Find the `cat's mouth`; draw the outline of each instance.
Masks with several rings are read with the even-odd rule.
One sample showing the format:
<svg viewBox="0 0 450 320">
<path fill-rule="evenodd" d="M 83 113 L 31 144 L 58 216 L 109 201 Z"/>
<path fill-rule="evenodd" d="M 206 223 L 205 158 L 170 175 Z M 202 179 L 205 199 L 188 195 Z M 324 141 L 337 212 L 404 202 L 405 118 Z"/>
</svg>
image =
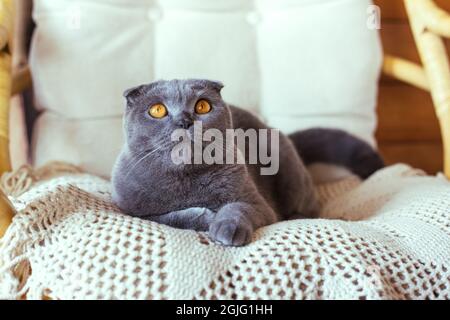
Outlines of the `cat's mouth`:
<svg viewBox="0 0 450 320">
<path fill-rule="evenodd" d="M 204 141 L 204 133 L 203 131 L 195 130 L 193 126 L 188 129 L 177 129 L 176 139 L 172 139 L 172 143 L 176 144 L 182 142 L 197 145 L 202 144 L 200 145 L 204 145 L 207 141 Z"/>
<path fill-rule="evenodd" d="M 203 132 L 201 131 L 195 130 L 194 127 L 190 127 L 189 129 L 184 129 L 183 132 L 183 137 L 185 140 L 186 141 L 195 142 L 193 143 L 200 142 L 203 140 Z"/>
</svg>

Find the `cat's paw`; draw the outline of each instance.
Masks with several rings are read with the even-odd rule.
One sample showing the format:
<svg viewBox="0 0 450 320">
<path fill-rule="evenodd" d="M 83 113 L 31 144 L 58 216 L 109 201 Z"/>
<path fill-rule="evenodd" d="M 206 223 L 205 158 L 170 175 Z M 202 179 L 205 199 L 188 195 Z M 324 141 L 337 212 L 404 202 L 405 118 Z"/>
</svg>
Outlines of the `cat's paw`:
<svg viewBox="0 0 450 320">
<path fill-rule="evenodd" d="M 253 232 L 253 228 L 249 223 L 238 220 L 238 221 L 231 219 L 223 219 L 225 220 L 214 221 L 210 226 L 209 231 L 209 235 L 213 240 L 218 242 L 226 246 L 242 246 L 247 244 L 251 242 Z"/>
</svg>

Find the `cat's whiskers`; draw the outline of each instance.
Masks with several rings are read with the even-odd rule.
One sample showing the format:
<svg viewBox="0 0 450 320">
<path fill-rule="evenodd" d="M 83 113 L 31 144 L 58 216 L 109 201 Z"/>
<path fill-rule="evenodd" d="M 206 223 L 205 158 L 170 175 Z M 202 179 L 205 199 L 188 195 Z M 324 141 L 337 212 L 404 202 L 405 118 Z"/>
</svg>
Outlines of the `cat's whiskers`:
<svg viewBox="0 0 450 320">
<path fill-rule="evenodd" d="M 130 170 L 128 170 L 127 175 L 126 173 L 125 180 L 131 174 L 136 167 L 138 165 L 147 158 L 156 152 L 160 150 L 168 145 L 168 143 L 167 143 L 160 146 L 148 153 L 142 157 L 132 166 Z M 138 155 L 142 155 L 142 153 L 148 152 L 146 151 L 143 152 Z"/>
<path fill-rule="evenodd" d="M 140 152 L 133 156 L 136 158 L 139 158 L 145 154 L 147 154 L 149 152 L 154 151 L 151 149 L 146 149 Z"/>
</svg>

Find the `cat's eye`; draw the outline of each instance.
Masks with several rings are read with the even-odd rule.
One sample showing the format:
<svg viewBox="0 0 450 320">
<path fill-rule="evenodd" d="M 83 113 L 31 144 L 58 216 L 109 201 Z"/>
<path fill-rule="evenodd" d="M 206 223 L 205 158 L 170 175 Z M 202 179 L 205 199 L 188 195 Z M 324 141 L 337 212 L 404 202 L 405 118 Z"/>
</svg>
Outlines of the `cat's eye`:
<svg viewBox="0 0 450 320">
<path fill-rule="evenodd" d="M 148 112 L 151 117 L 159 119 L 165 117 L 167 114 L 167 108 L 162 104 L 155 104 L 150 107 L 149 106 Z"/>
<path fill-rule="evenodd" d="M 195 106 L 195 112 L 198 114 L 205 114 L 210 112 L 212 108 L 209 102 L 203 99 L 202 99 L 198 101 Z"/>
</svg>

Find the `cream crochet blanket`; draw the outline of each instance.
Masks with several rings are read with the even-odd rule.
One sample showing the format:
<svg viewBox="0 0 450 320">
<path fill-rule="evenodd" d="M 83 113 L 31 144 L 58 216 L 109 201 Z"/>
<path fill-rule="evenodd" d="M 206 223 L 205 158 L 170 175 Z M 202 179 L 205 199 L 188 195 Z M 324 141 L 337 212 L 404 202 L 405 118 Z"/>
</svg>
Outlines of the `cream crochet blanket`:
<svg viewBox="0 0 450 320">
<path fill-rule="evenodd" d="M 362 184 L 355 176 L 332 184 L 318 186 L 317 190 L 324 205 L 322 217 L 340 220 L 320 219 L 283 222 L 259 229 L 250 245 L 240 248 L 226 248 L 211 242 L 205 233 L 179 230 L 123 215 L 110 203 L 110 182 L 78 171 L 68 165 L 60 170 L 23 168 L 14 174 L 3 177 L 2 185 L 17 209 L 13 223 L 0 243 L 0 297 L 39 299 L 45 297 L 56 299 L 239 299 L 249 298 L 296 299 L 450 299 L 450 183 L 443 177 L 430 177 L 405 165 L 396 165 L 380 171 Z"/>
</svg>

